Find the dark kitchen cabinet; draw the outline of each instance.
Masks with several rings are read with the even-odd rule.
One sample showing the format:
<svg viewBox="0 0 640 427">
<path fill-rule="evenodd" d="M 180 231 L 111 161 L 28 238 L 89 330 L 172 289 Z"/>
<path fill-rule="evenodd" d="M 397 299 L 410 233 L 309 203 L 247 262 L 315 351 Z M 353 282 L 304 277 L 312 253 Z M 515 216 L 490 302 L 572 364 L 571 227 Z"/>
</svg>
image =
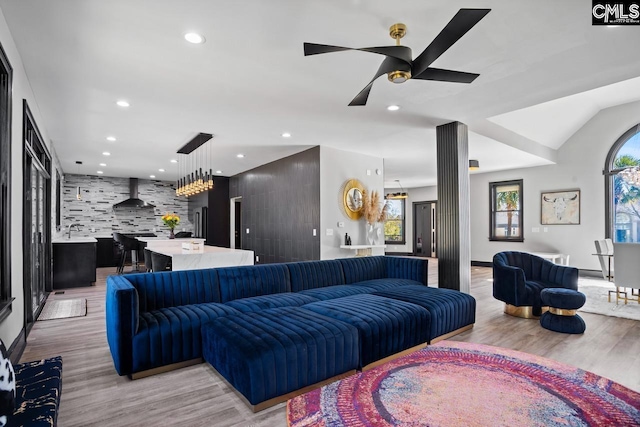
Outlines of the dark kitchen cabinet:
<svg viewBox="0 0 640 427">
<path fill-rule="evenodd" d="M 118 261 L 119 257 L 118 250 L 112 237 L 106 238 L 97 238 L 96 267 L 114 267 L 118 265 Z"/>
<path fill-rule="evenodd" d="M 71 242 L 57 243 L 53 242 L 53 290 L 77 287 L 90 286 L 96 281 L 96 251 L 97 243 L 93 242 Z"/>
</svg>

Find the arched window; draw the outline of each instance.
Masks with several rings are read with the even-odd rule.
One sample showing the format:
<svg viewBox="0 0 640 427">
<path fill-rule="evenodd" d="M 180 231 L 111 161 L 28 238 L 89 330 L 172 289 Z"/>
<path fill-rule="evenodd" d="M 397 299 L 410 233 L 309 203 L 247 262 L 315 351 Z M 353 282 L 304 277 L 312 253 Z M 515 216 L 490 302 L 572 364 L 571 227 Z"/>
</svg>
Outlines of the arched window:
<svg viewBox="0 0 640 427">
<path fill-rule="evenodd" d="M 640 243 L 640 123 L 627 131 L 615 142 L 607 156 L 604 172 L 605 178 L 606 210 L 605 214 L 606 226 L 606 236 L 617 242 Z"/>
</svg>

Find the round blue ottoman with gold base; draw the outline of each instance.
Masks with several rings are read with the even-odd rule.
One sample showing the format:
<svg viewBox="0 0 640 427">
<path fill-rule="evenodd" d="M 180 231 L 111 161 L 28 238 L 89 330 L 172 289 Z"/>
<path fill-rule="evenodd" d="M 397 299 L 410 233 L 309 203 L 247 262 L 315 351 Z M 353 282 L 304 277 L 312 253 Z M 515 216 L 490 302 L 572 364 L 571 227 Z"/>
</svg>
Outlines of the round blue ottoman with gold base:
<svg viewBox="0 0 640 427">
<path fill-rule="evenodd" d="M 582 307 L 586 300 L 586 296 L 582 293 L 574 290 L 563 288 L 546 288 L 541 291 L 540 295 L 543 306 L 548 306 L 550 311 L 544 312 L 540 318 L 541 327 L 557 332 L 573 334 L 583 334 L 586 328 L 586 325 L 583 319 L 576 313 L 578 309 Z"/>
</svg>

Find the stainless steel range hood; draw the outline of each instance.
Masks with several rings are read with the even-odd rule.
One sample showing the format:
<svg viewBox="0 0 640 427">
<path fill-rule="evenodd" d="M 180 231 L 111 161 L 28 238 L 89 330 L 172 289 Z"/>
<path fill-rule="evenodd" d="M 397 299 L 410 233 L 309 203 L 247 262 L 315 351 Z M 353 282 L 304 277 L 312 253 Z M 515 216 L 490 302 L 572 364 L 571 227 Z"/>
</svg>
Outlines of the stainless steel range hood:
<svg viewBox="0 0 640 427">
<path fill-rule="evenodd" d="M 144 201 L 138 198 L 138 178 L 130 178 L 130 183 L 129 187 L 130 191 L 130 198 L 118 203 L 113 206 L 114 209 L 133 209 L 150 208 L 154 208 L 155 206 Z"/>
</svg>

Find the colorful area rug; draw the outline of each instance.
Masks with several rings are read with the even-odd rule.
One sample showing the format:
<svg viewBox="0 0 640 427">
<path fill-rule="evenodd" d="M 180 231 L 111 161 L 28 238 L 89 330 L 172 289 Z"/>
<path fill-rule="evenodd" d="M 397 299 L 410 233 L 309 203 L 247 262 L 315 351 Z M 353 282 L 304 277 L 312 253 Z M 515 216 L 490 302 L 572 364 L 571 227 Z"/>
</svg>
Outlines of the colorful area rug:
<svg viewBox="0 0 640 427">
<path fill-rule="evenodd" d="M 83 298 L 80 299 L 47 300 L 37 320 L 39 321 L 86 316 L 87 312 L 87 300 Z"/>
<path fill-rule="evenodd" d="M 291 427 L 314 426 L 574 426 L 640 426 L 640 394 L 598 375 L 533 355 L 501 348 L 460 342 L 444 341 L 427 348 L 289 400 L 287 406 L 288 423 Z"/>
</svg>

